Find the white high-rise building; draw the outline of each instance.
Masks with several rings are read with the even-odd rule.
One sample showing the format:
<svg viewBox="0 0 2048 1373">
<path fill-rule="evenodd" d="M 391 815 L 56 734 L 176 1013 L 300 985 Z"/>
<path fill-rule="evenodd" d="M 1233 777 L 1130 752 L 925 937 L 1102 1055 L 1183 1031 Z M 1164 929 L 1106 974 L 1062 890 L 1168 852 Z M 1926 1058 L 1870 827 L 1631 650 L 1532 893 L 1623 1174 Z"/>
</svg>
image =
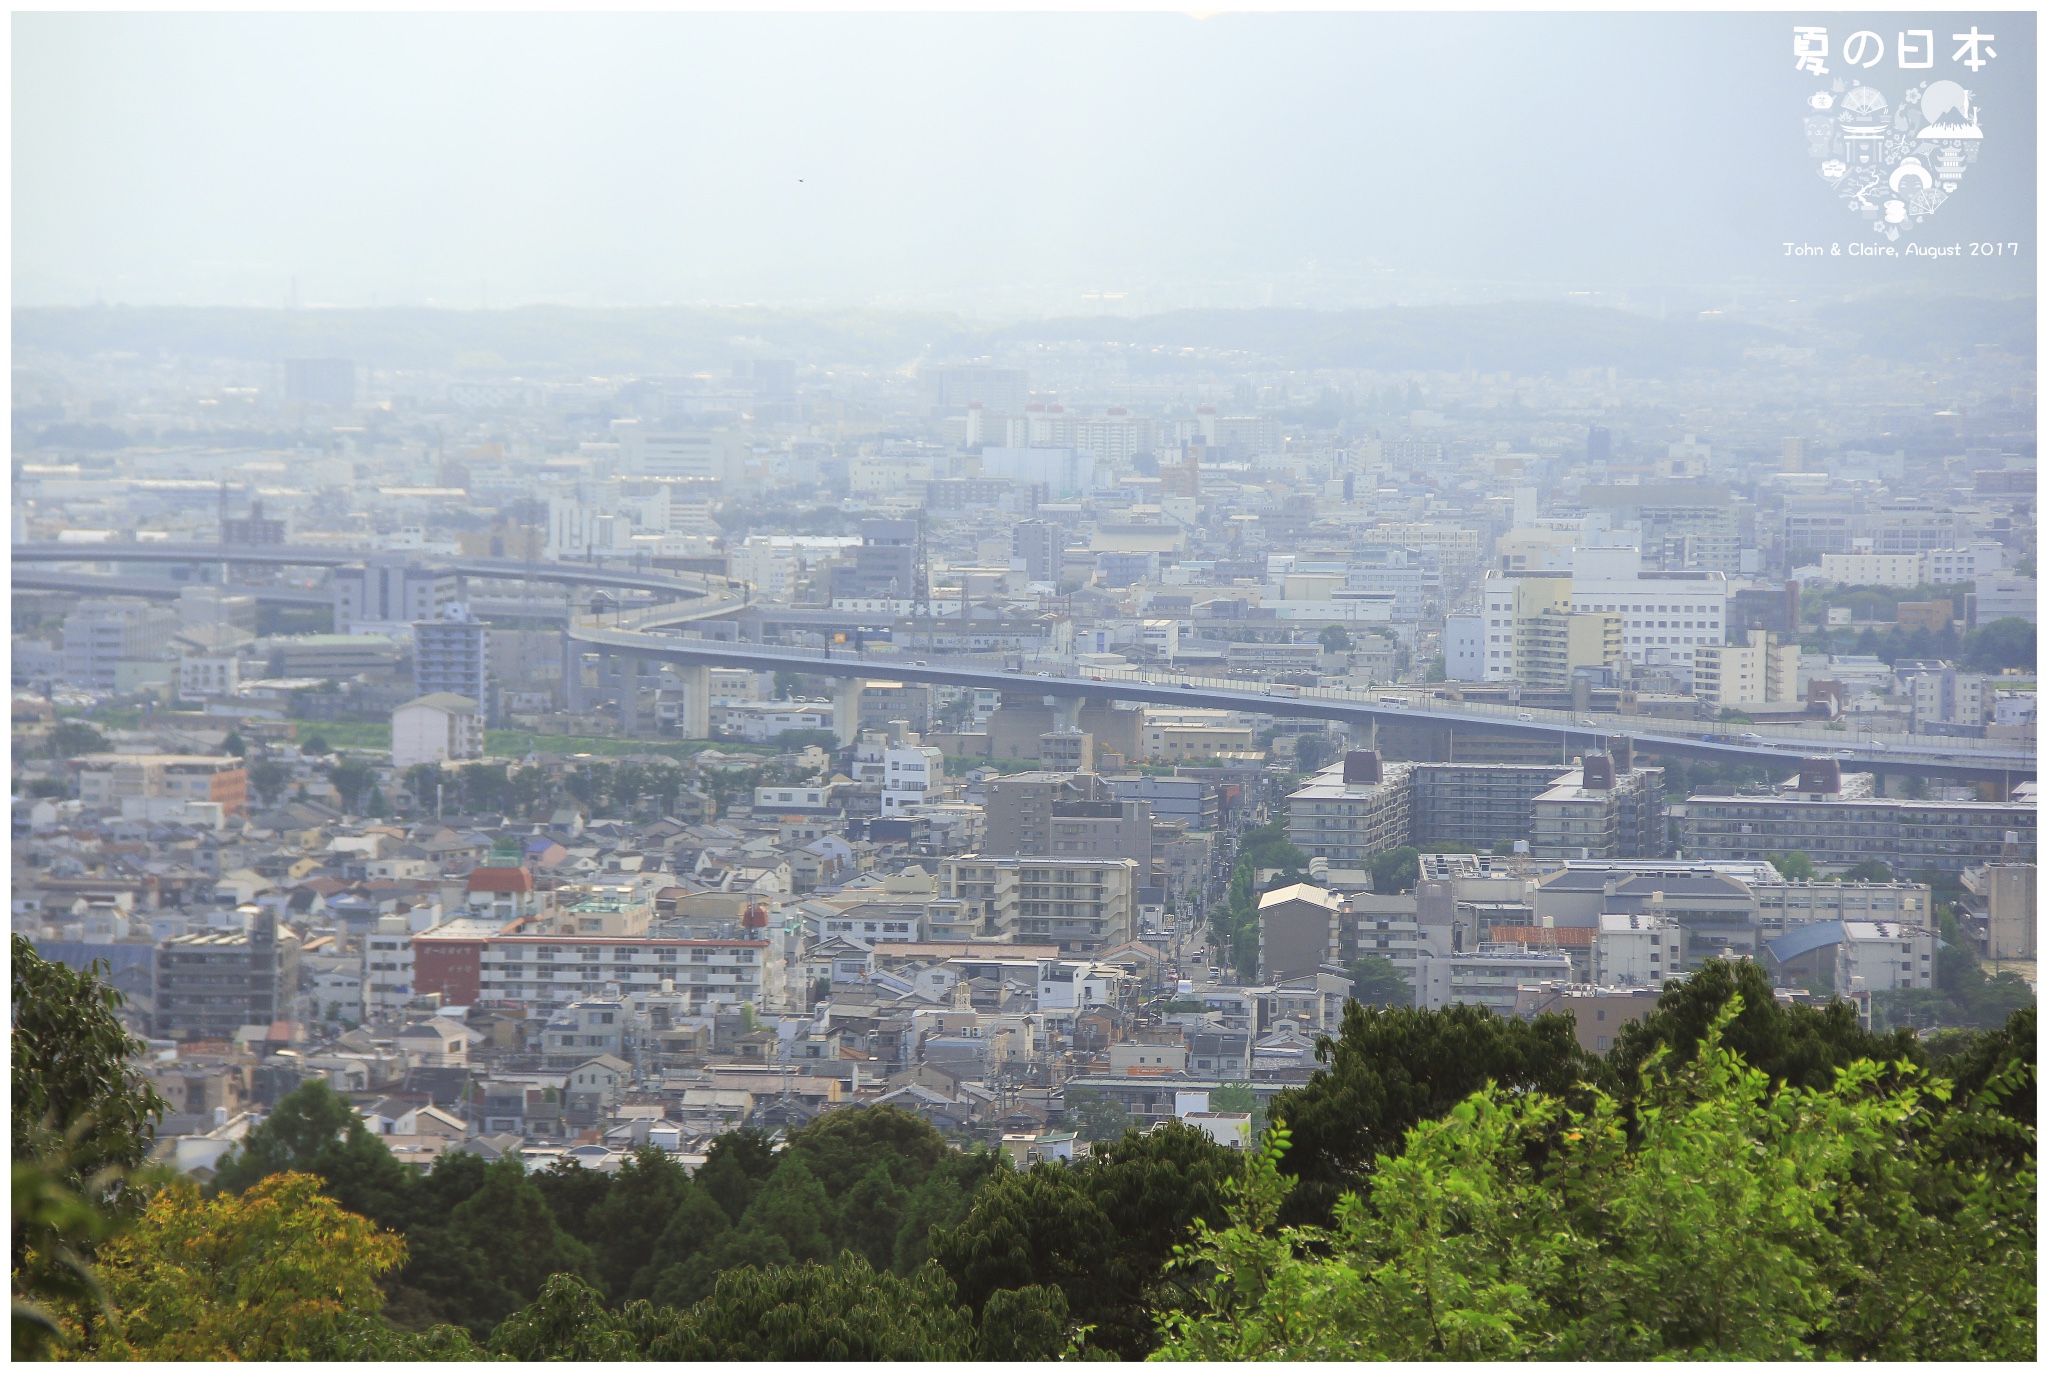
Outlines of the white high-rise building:
<svg viewBox="0 0 2048 1373">
<path fill-rule="evenodd" d="M 1485 615 L 1465 611 L 1446 616 L 1443 649 L 1447 679 L 1453 681 L 1481 681 L 1486 679 L 1485 639 Z"/>
<path fill-rule="evenodd" d="M 1582 547 L 1575 552 L 1571 588 L 1571 608 L 1574 613 L 1616 614 L 1622 618 L 1623 654 L 1637 665 L 1671 665 L 1689 672 L 1700 646 L 1725 643 L 1726 609 L 1729 596 L 1726 574 L 1716 571 L 1641 572 L 1640 553 L 1634 548 Z"/>
</svg>

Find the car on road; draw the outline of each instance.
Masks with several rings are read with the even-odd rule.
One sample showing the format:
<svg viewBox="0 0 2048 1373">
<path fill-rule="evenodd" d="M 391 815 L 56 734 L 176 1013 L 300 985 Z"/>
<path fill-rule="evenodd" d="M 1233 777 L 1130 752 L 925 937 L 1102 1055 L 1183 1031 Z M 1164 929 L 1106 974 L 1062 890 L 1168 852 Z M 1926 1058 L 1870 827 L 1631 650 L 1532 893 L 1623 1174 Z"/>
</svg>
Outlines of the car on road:
<svg viewBox="0 0 2048 1373">
<path fill-rule="evenodd" d="M 1764 738 L 1760 734 L 1753 732 L 1743 732 L 1737 736 L 1740 740 L 1750 742 L 1760 743 L 1764 742 Z"/>
<path fill-rule="evenodd" d="M 1596 723 L 1593 719 L 1586 717 L 1578 717 L 1577 724 L 1582 727 L 1589 728 L 1596 728 Z"/>
<path fill-rule="evenodd" d="M 1533 713 L 1526 711 L 1517 712 L 1516 718 L 1520 721 L 1533 721 Z"/>
<path fill-rule="evenodd" d="M 1182 682 L 1178 684 L 1180 689 L 1187 690 L 1194 690 L 1198 689 L 1195 684 L 1188 682 Z"/>
</svg>

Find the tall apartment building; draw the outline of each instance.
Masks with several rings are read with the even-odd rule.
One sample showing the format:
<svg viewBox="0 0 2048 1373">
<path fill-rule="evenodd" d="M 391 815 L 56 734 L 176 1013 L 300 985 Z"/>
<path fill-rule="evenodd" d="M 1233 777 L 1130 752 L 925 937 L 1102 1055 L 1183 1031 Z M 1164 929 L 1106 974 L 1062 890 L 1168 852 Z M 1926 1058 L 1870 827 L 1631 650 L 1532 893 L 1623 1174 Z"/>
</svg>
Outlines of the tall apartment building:
<svg viewBox="0 0 2048 1373">
<path fill-rule="evenodd" d="M 1501 841 L 1525 840 L 1531 837 L 1534 799 L 1562 781 L 1566 770 L 1555 764 L 1438 763 L 1424 762 L 1410 765 L 1410 844 L 1461 843 L 1485 852 Z"/>
<path fill-rule="evenodd" d="M 1303 882 L 1263 893 L 1258 902 L 1259 977 L 1268 982 L 1314 975 L 1321 967 L 1339 961 L 1345 903 L 1338 894 Z"/>
<path fill-rule="evenodd" d="M 1719 644 L 1696 647 L 1693 662 L 1693 690 L 1696 698 L 1706 704 L 1726 709 L 1791 703 L 1797 699 L 1797 674 L 1801 648 L 1796 644 L 1778 644 L 1765 630 L 1748 630 L 1746 645 Z"/>
<path fill-rule="evenodd" d="M 1151 810 L 1147 801 L 1119 799 L 1109 783 L 1094 773 L 1027 772 L 989 780 L 984 786 L 987 829 L 981 852 L 990 856 L 1066 856 L 1133 859 L 1143 873 L 1149 873 L 1153 843 Z"/>
<path fill-rule="evenodd" d="M 1015 858 L 971 854 L 942 860 L 939 875 L 940 898 L 963 903 L 963 922 L 975 922 L 982 937 L 1000 936 L 1019 943 L 1057 943 L 1063 955 L 1091 954 L 1128 941 L 1136 935 L 1136 894 L 1141 868 L 1131 859 Z"/>
<path fill-rule="evenodd" d="M 476 996 L 483 1001 L 511 1001 L 542 1008 L 560 1008 L 615 986 L 623 996 L 670 991 L 688 994 L 693 1012 L 719 1005 L 751 1004 L 758 1007 L 780 1004 L 784 968 L 769 955 L 769 944 L 759 939 L 701 940 L 554 935 L 493 935 L 477 940 L 479 976 Z"/>
<path fill-rule="evenodd" d="M 476 699 L 451 693 L 436 693 L 406 702 L 392 712 L 392 767 L 402 771 L 417 765 L 483 757 L 485 736 Z"/>
<path fill-rule="evenodd" d="M 1446 616 L 1442 641 L 1447 681 L 1486 681 L 1487 616 L 1474 612 L 1456 612 Z"/>
<path fill-rule="evenodd" d="M 123 597 L 83 602 L 64 620 L 62 654 L 64 682 L 84 690 L 109 693 L 133 688 L 133 665 L 158 662 L 168 657 L 172 636 L 182 627 L 178 612 L 143 600 Z"/>
<path fill-rule="evenodd" d="M 1695 796 L 1688 799 L 1679 842 L 1688 857 L 1707 860 L 1767 859 L 1799 852 L 1823 869 L 1842 870 L 1868 860 L 1884 862 L 1898 873 L 1917 874 L 1929 868 L 1950 874 L 2004 857 L 2006 833 L 2013 832 L 2023 860 L 2032 862 L 2036 841 L 2036 813 L 2031 799 L 1996 802 L 1950 802 L 1844 795 L 1843 780 L 1832 759 L 1804 763 L 1796 787 L 1774 796 Z"/>
<path fill-rule="evenodd" d="M 454 602 L 445 607 L 441 618 L 413 623 L 414 673 L 415 692 L 422 697 L 446 692 L 476 701 L 487 725 L 494 722 L 495 714 L 490 687 L 488 626 L 470 615 L 466 606 Z"/>
<path fill-rule="evenodd" d="M 1923 501 L 1908 499 L 1882 502 L 1861 517 L 1859 535 L 1867 539 L 1876 554 L 1916 554 L 1960 547 L 1971 533 L 1967 516 L 1955 511 L 1937 508 Z"/>
<path fill-rule="evenodd" d="M 1591 943 L 1591 981 L 1600 986 L 1660 987 L 1667 978 L 1679 976 L 1682 933 L 1674 920 L 1647 911 L 1635 910 L 1602 913 Z"/>
<path fill-rule="evenodd" d="M 412 931 L 407 916 L 381 916 L 374 930 L 365 935 L 362 992 L 367 1010 L 373 1016 L 396 1015 L 415 995 L 415 961 Z"/>
<path fill-rule="evenodd" d="M 1521 641 L 1520 625 L 1545 611 L 1561 611 L 1570 605 L 1571 576 L 1552 573 L 1510 573 L 1491 569 L 1486 575 L 1482 593 L 1484 680 L 1497 682 L 1522 681 L 1517 650 Z"/>
<path fill-rule="evenodd" d="M 921 371 L 920 380 L 932 404 L 943 410 L 958 410 L 976 403 L 996 414 L 1021 415 L 1029 402 L 1029 373 L 1023 369 L 1000 368 L 981 364 L 965 364 L 929 368 Z"/>
<path fill-rule="evenodd" d="M 1169 777 L 1139 775 L 1113 777 L 1106 780 L 1113 796 L 1120 800 L 1144 802 L 1154 820 L 1161 823 L 1180 822 L 1190 830 L 1212 830 L 1218 825 L 1220 806 L 1219 785 L 1215 780 L 1186 776 Z"/>
<path fill-rule="evenodd" d="M 1630 524 L 1639 528 L 1644 565 L 1664 570 L 1712 570 L 1730 574 L 1740 570 L 1741 532 L 1739 513 L 1726 487 L 1677 483 L 1648 483 L 1636 486 L 1589 487 L 1581 495 L 1588 507 L 1608 512 L 1614 524 Z"/>
<path fill-rule="evenodd" d="M 1913 700 L 1913 720 L 1916 731 L 1937 724 L 1971 727 L 1983 725 L 1991 717 L 1994 693 L 1987 678 L 1983 674 L 1958 673 L 1953 667 L 1943 663 L 1930 670 L 1913 673 L 1907 683 Z"/>
<path fill-rule="evenodd" d="M 1511 681 L 1539 690 L 1569 690 L 1574 669 L 1583 666 L 1596 667 L 1619 662 L 1623 655 L 1623 622 L 1616 613 L 1574 609 L 1573 576 L 1555 572 L 1514 572 L 1489 570 L 1482 592 L 1481 659 L 1485 681 Z"/>
<path fill-rule="evenodd" d="M 1342 761 L 1321 770 L 1288 798 L 1288 838 L 1310 856 L 1327 858 L 1333 867 L 1360 868 L 1368 865 L 1372 857 L 1410 842 L 1410 763 L 1383 763 L 1377 751 L 1357 750 L 1347 753 Z"/>
<path fill-rule="evenodd" d="M 132 800 L 159 799 L 220 804 L 227 815 L 240 815 L 247 810 L 248 774 L 242 760 L 235 756 L 98 753 L 78 756 L 68 761 L 76 770 L 79 798 L 87 808 L 122 809 Z"/>
<path fill-rule="evenodd" d="M 1564 953 L 1493 951 L 1422 956 L 1417 959 L 1414 989 L 1418 1009 L 1438 1009 L 1451 1004 L 1473 1004 L 1485 1006 L 1504 1016 L 1514 1014 L 1519 988 L 1523 983 L 1575 981 L 1571 959 Z"/>
<path fill-rule="evenodd" d="M 655 431 L 642 428 L 638 421 L 623 420 L 612 423 L 611 432 L 619 444 L 620 472 L 635 477 L 729 483 L 740 478 L 746 453 L 743 437 L 730 431 L 700 430 Z"/>
<path fill-rule="evenodd" d="M 861 543 L 847 551 L 846 559 L 830 570 L 830 593 L 833 600 L 854 599 L 912 600 L 918 592 L 918 526 L 915 520 L 868 519 L 860 522 Z"/>
<path fill-rule="evenodd" d="M 329 578 L 334 597 L 334 629 L 339 636 L 389 630 L 439 618 L 457 595 L 457 578 L 447 568 L 413 565 L 401 557 L 390 557 L 334 568 Z"/>
<path fill-rule="evenodd" d="M 1012 569 L 1023 573 L 1028 582 L 1058 583 L 1066 546 L 1066 536 L 1063 527 L 1053 520 L 1025 520 L 1014 524 L 1012 536 Z"/>
<path fill-rule="evenodd" d="M 152 1024 L 156 1036 L 180 1040 L 205 1039 L 230 1040 L 241 1027 L 291 1019 L 298 980 L 299 940 L 289 927 L 279 927 L 273 915 L 263 914 L 248 932 L 212 931 L 175 936 L 161 944 L 156 951 Z"/>
<path fill-rule="evenodd" d="M 1663 796 L 1663 771 L 1659 768 L 1617 768 L 1614 756 L 1601 753 L 1585 755 L 1578 775 L 1568 773 L 1532 801 L 1531 856 L 1540 859 L 1656 858 L 1665 852 L 1666 823 Z"/>
<path fill-rule="evenodd" d="M 1824 553 L 1820 560 L 1820 581 L 1847 586 L 1873 586 L 1909 588 L 1921 585 L 1926 575 L 1926 556 L 1920 553 L 1878 553 L 1867 551 L 1853 551 L 1846 553 Z"/>
<path fill-rule="evenodd" d="M 1575 670 L 1581 667 L 1602 667 L 1620 662 L 1622 655 L 1622 620 L 1618 615 L 1569 612 L 1561 608 L 1549 608 L 1516 622 L 1516 680 L 1535 691 L 1569 691 Z"/>
</svg>

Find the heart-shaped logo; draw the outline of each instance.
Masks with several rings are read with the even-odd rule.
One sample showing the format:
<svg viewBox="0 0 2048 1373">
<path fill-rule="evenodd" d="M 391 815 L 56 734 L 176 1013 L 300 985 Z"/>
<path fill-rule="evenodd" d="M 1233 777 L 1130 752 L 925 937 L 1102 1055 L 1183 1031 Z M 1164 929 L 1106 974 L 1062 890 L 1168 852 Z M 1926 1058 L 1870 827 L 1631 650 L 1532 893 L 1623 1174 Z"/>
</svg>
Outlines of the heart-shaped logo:
<svg viewBox="0 0 2048 1373">
<path fill-rule="evenodd" d="M 1872 233 L 1894 240 L 1930 219 L 1957 189 L 1966 169 L 1976 160 L 1983 138 L 1973 93 L 1951 80 L 1924 81 L 1905 90 L 1896 106 L 1877 87 L 1837 79 L 1832 90 L 1811 94 L 1803 119 L 1809 154 L 1815 158 L 1821 177 Z"/>
</svg>

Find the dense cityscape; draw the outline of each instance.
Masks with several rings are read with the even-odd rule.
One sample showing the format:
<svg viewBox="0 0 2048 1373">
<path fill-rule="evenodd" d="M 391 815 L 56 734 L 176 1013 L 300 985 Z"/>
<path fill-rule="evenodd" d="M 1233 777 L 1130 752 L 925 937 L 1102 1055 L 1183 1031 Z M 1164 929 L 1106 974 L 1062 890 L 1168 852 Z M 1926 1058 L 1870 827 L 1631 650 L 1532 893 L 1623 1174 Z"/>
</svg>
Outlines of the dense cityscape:
<svg viewBox="0 0 2048 1373">
<path fill-rule="evenodd" d="M 468 376 L 322 357 L 264 362 L 37 350 L 38 320 L 17 328 L 14 925 L 49 960 L 107 967 L 165 1102 L 152 1158 L 206 1180 L 306 1081 L 325 1083 L 408 1168 L 462 1154 L 611 1175 L 650 1146 L 695 1171 L 729 1131 L 795 1132 L 850 1106 L 894 1107 L 1022 1167 L 1168 1120 L 1244 1149 L 1276 1094 L 1306 1085 L 1348 1002 L 1567 1017 L 1592 1055 L 1653 1010 L 1666 981 L 1734 960 L 1758 968 L 1787 1006 L 1846 1001 L 1868 1029 L 1992 1026 L 2032 998 L 2035 952 L 2034 475 L 2028 368 L 2001 351 L 1917 362 L 1915 411 L 1888 402 L 1901 378 L 1865 367 L 1870 394 L 1820 381 L 1848 341 L 1787 319 L 1772 353 L 1645 380 L 1612 365 L 1544 375 L 1292 365 L 1292 357 L 1029 338 L 993 356 L 885 369 L 829 356 L 744 358 L 690 374 Z M 1648 346 L 1719 348 L 1714 322 L 1622 319 Z M 1789 384 L 1841 392 L 1818 410 L 1769 397 Z"/>
<path fill-rule="evenodd" d="M 724 284 L 767 269 L 781 291 L 667 289 L 715 253 L 617 188 L 613 226 L 461 223 L 450 267 L 435 200 L 517 143 L 522 166 L 555 145 L 506 128 L 428 153 L 364 126 L 419 191 L 417 250 L 364 233 L 301 294 L 302 232 L 164 185 L 163 241 L 220 223 L 164 257 L 65 231 L 49 168 L 125 165 L 155 117 L 123 105 L 102 149 L 43 119 L 12 317 L 11 1018 L 15 1357 L 143 1360 L 2032 1359 L 2035 1354 L 2038 606 L 2036 310 L 2031 271 L 2006 256 L 1910 279 L 1698 262 L 1526 265 L 1562 207 L 1521 201 L 1491 260 L 1446 171 L 1330 254 L 1250 217 L 1223 178 L 1173 209 L 1189 240 L 1083 290 L 1052 211 L 1017 212 L 1016 266 L 851 151 L 781 161 L 770 110 L 707 162 L 700 129 L 664 176 L 717 203 Z M 1815 205 L 1888 246 L 1964 187 L 1989 219 L 2031 199 L 1993 140 L 2032 107 L 2031 31 L 1970 32 L 1891 115 L 1865 32 L 1667 17 L 1719 63 L 1757 32 L 1827 183 Z M 818 73 L 824 35 L 886 49 L 892 29 L 799 24 L 773 42 L 692 19 L 671 51 Z M 254 157 L 214 187 L 263 181 L 309 221 L 395 192 Z M 1073 172 L 1017 174 L 1004 193 L 1097 204 L 1104 240 L 1146 237 L 1080 153 Z M 135 35 L 205 32 L 30 25 L 55 73 L 132 60 Z M 704 98 L 685 80 L 576 128 L 657 168 L 655 107 Z M 1375 133 L 1473 120 L 1383 71 Z M 1309 31 L 1176 23 L 1142 31 L 1193 47 Z M 1271 156 L 1293 160 L 1336 116 L 1280 112 Z M 1372 16 L 1376 63 L 1436 31 Z M 885 149 L 901 116 L 849 102 L 848 127 Z M 1621 199 L 1595 188 L 1571 218 L 1595 244 Z M 248 132 L 178 95 L 166 128 Z M 1395 240 L 1440 222 L 1472 270 Z M 390 286 L 474 270 L 473 301 Z M 1574 126 L 1588 66 L 1564 85 L 1546 133 Z M 531 273 L 494 305 L 484 275 L 525 253 Z M 1503 143 L 1473 150 L 1473 174 L 1521 177 Z M 424 104 L 422 149 L 472 114 Z M 73 109 L 40 75 L 23 109 Z"/>
</svg>

